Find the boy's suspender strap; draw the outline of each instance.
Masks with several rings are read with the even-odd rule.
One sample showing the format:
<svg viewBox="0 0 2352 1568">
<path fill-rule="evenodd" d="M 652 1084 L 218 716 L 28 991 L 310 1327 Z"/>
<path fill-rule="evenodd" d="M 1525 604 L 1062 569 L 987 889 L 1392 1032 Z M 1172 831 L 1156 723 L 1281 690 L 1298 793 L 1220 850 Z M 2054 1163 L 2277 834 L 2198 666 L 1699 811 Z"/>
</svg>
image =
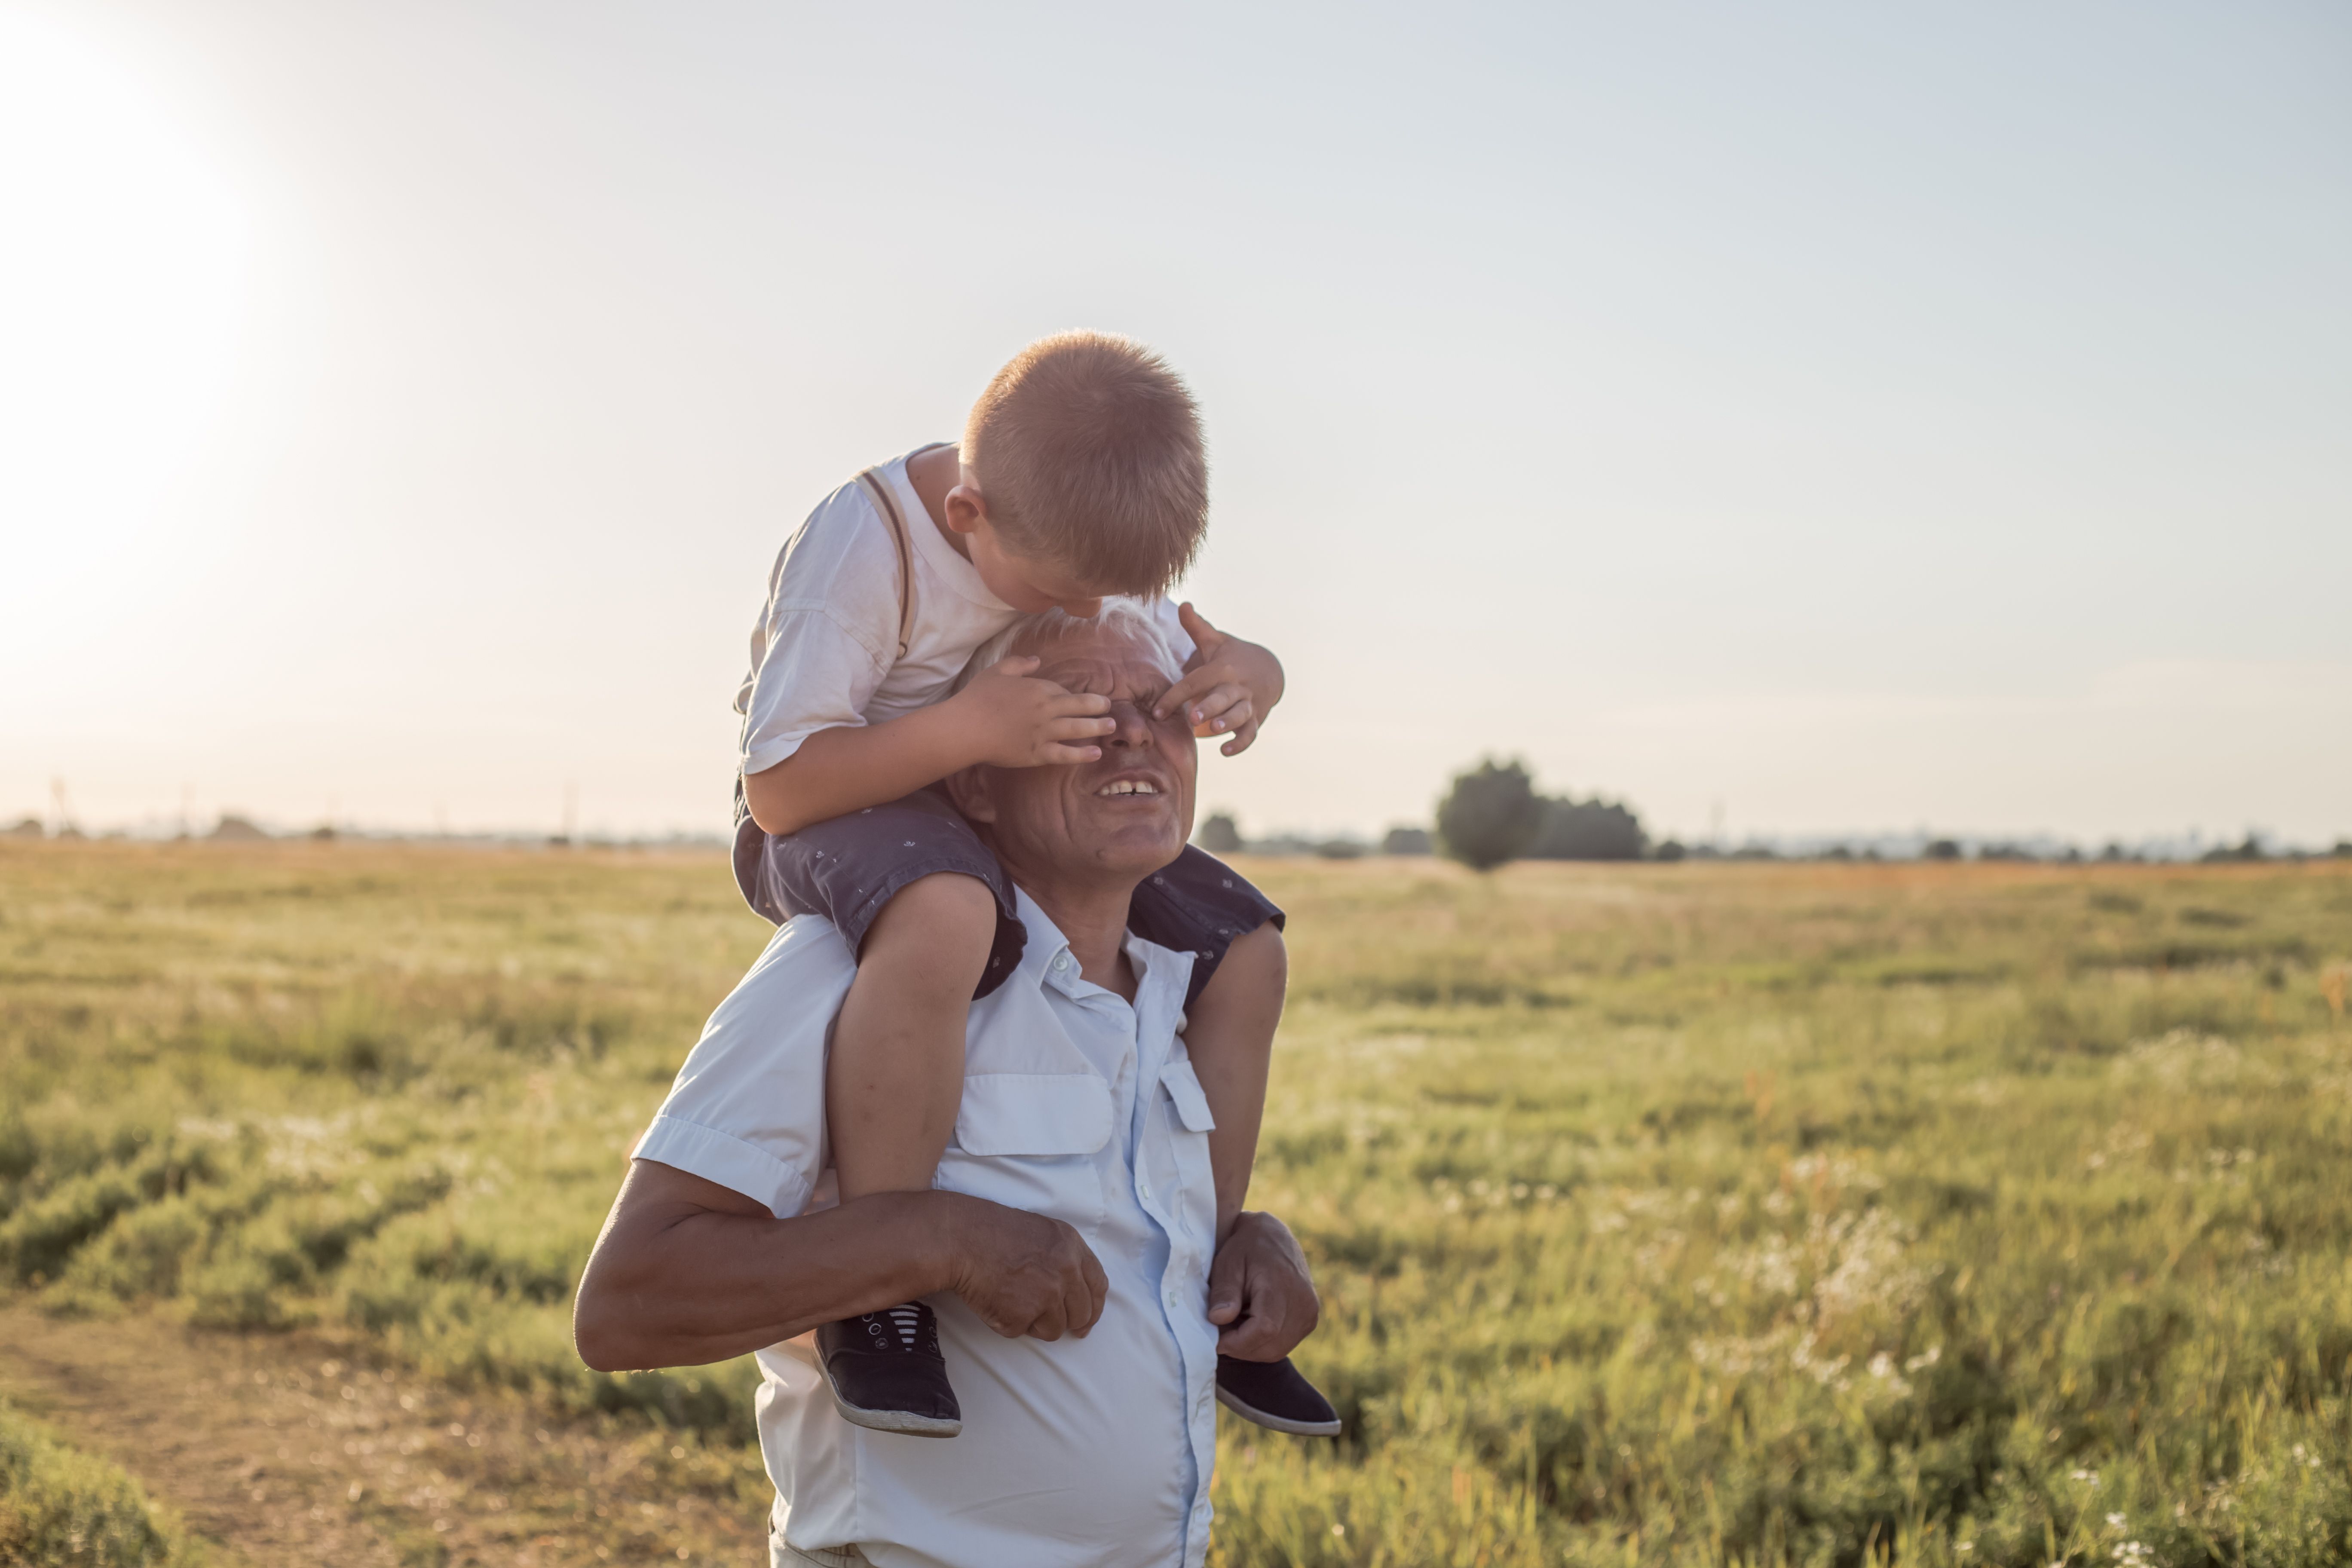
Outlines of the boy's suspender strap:
<svg viewBox="0 0 2352 1568">
<path fill-rule="evenodd" d="M 912 548 L 906 523 L 882 474 L 876 468 L 866 469 L 857 478 L 888 526 L 899 561 L 899 618 L 898 657 L 904 658 L 909 647 L 914 615 Z"/>
</svg>

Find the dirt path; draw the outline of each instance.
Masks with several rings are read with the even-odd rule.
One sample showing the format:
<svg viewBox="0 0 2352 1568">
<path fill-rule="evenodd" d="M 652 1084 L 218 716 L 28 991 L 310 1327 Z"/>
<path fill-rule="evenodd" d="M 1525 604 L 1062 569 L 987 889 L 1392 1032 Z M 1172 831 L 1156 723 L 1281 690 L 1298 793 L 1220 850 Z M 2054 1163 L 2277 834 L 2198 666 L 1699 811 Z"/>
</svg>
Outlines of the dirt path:
<svg viewBox="0 0 2352 1568">
<path fill-rule="evenodd" d="M 245 1337 L 202 1333 L 149 1317 L 101 1321 L 58 1320 L 21 1305 L 0 1305 L 0 1390 L 80 1447 L 113 1458 L 205 1535 L 257 1568 L 452 1568 L 470 1564 L 548 1568 L 604 1563 L 764 1564 L 766 1487 L 752 1448 L 702 1449 L 666 1434 L 555 1420 L 518 1395 L 456 1392 L 402 1371 L 354 1359 L 352 1349 L 299 1336 Z"/>
</svg>

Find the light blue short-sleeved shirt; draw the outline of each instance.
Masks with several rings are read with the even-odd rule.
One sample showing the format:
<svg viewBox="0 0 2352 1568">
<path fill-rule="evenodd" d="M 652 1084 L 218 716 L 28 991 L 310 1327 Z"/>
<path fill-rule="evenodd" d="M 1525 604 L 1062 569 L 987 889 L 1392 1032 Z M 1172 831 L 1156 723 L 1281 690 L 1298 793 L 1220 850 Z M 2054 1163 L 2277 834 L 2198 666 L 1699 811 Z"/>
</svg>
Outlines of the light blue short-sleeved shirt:
<svg viewBox="0 0 2352 1568">
<path fill-rule="evenodd" d="M 935 1298 L 944 1352 L 964 1415 L 961 1436 L 945 1441 L 873 1432 L 840 1419 L 808 1345 L 792 1342 L 760 1351 L 759 1431 L 783 1538 L 803 1550 L 857 1546 L 877 1568 L 1200 1568 L 1210 1537 L 1216 1330 L 1204 1316 L 1215 1226 L 1207 1105 L 1177 1032 L 1192 960 L 1129 935 L 1126 950 L 1139 979 L 1135 1004 L 1085 981 L 1059 931 L 1024 893 L 1017 903 L 1029 937 L 1020 969 L 970 1012 L 963 1102 L 934 1185 L 1059 1218 L 1074 1226 L 1102 1263 L 1110 1285 L 1102 1318 L 1086 1339 L 1002 1339 L 952 1296 Z M 637 1153 L 745 1194 L 783 1218 L 808 1210 L 828 1164 L 823 1118 L 825 1051 L 835 1016 L 855 973 L 854 957 L 828 921 L 804 915 L 786 923 L 709 1021 Z"/>
</svg>

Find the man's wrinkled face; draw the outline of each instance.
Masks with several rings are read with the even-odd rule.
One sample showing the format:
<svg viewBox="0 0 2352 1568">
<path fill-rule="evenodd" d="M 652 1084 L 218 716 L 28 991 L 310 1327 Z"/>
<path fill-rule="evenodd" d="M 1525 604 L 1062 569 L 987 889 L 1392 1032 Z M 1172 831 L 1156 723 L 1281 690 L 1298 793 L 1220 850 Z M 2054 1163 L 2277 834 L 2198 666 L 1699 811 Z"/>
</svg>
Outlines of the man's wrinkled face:
<svg viewBox="0 0 2352 1568">
<path fill-rule="evenodd" d="M 973 820 L 990 823 L 1001 854 L 1033 864 L 1143 875 L 1166 866 L 1181 853 L 1192 827 L 1196 756 L 1194 738 L 1180 714 L 1154 721 L 1150 710 L 1172 681 L 1150 653 L 1117 632 L 1088 628 L 1032 650 L 1043 660 L 1034 675 L 1076 692 L 1108 698 L 1116 730 L 1100 742 L 1104 753 L 1096 763 L 1013 769 L 981 768 L 959 783 L 958 803 Z"/>
</svg>

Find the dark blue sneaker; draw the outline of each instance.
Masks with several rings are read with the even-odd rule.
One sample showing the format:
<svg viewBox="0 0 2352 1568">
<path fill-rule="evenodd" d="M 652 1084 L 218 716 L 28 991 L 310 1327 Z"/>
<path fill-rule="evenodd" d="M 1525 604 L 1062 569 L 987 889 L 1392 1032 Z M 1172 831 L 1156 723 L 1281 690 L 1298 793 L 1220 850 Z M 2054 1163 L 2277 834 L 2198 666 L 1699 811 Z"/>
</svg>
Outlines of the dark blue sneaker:
<svg viewBox="0 0 2352 1568">
<path fill-rule="evenodd" d="M 1219 1355 L 1216 1374 L 1216 1396 L 1223 1405 L 1244 1418 L 1270 1429 L 1297 1436 L 1337 1436 L 1343 1427 L 1332 1405 L 1286 1358 L 1266 1363 Z"/>
<path fill-rule="evenodd" d="M 934 1310 L 916 1302 L 819 1326 L 815 1335 L 822 1365 L 840 1413 L 849 1422 L 873 1430 L 929 1437 L 953 1437 L 961 1432 L 961 1409 L 946 1373 Z"/>
</svg>

